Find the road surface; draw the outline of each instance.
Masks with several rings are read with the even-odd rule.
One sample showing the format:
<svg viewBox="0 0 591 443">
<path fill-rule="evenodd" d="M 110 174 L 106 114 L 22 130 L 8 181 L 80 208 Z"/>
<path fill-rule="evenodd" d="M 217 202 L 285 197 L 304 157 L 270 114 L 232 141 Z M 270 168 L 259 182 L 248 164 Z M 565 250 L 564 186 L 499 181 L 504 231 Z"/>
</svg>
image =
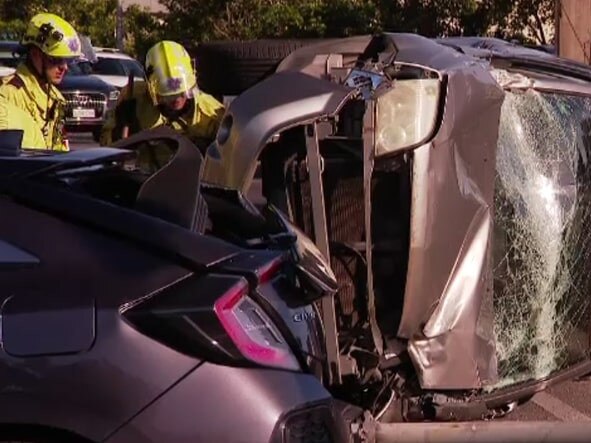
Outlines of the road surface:
<svg viewBox="0 0 591 443">
<path fill-rule="evenodd" d="M 97 143 L 93 139 L 91 133 L 68 133 L 69 140 L 71 149 L 82 149 L 94 146 L 97 146 Z"/>
<path fill-rule="evenodd" d="M 503 419 L 505 420 L 532 421 L 540 420 L 549 421 L 582 422 L 587 421 L 591 422 L 591 380 L 567 382 L 551 388 L 544 392 L 538 394 L 531 400 Z M 96 145 L 90 134 L 71 134 L 71 149 L 82 149 Z M 254 185 L 260 189 L 260 182 L 256 181 Z"/>
</svg>

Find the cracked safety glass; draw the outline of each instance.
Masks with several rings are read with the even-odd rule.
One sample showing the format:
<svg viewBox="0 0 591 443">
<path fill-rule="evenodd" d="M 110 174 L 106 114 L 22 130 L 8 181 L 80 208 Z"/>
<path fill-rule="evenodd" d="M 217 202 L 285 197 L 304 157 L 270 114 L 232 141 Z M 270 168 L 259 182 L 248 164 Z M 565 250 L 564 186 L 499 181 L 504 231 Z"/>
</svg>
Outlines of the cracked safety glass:
<svg viewBox="0 0 591 443">
<path fill-rule="evenodd" d="M 589 357 L 589 319 L 591 300 L 591 169 L 589 162 L 591 151 L 591 101 L 590 97 L 541 92 L 530 89 L 507 92 L 502 110 L 499 134 L 495 198 L 494 275 L 494 331 L 496 339 L 499 379 L 494 389 L 529 380 L 539 380 Z"/>
</svg>

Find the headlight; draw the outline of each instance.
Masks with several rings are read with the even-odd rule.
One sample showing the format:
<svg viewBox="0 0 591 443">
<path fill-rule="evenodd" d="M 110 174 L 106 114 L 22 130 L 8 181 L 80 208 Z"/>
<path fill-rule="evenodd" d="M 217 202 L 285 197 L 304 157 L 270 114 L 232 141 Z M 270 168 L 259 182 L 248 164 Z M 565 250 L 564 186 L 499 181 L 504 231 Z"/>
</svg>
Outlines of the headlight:
<svg viewBox="0 0 591 443">
<path fill-rule="evenodd" d="M 376 156 L 390 153 L 422 144 L 428 141 L 435 127 L 437 120 L 441 83 L 439 79 L 412 79 L 410 80 L 397 80 L 392 90 L 377 99 L 376 138 Z"/>
<path fill-rule="evenodd" d="M 114 100 L 118 100 L 120 93 L 120 91 L 118 90 L 114 90 L 109 93 L 109 100 L 116 101 Z"/>
</svg>

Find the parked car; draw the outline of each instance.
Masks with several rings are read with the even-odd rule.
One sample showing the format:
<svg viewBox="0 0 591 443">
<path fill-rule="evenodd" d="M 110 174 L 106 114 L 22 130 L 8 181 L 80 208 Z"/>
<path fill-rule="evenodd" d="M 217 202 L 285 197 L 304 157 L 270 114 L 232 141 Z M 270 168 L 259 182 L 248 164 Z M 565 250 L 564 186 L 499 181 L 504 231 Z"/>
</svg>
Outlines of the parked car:
<svg viewBox="0 0 591 443">
<path fill-rule="evenodd" d="M 101 131 L 107 117 L 107 112 L 115 107 L 120 91 L 115 87 L 94 76 L 91 64 L 85 60 L 71 64 L 59 88 L 66 100 L 66 130 L 72 132 L 91 132 L 95 141 L 99 140 Z"/>
<path fill-rule="evenodd" d="M 115 49 L 107 48 L 95 47 L 96 56 L 96 60 L 93 64 L 93 74 L 102 80 L 120 89 L 127 85 L 130 77 L 133 76 L 134 80 L 141 81 L 145 79 L 145 73 L 142 64 L 132 57 Z"/>
<path fill-rule="evenodd" d="M 369 409 L 381 395 L 393 400 L 385 415 L 412 420 L 467 420 L 500 417 L 553 383 L 591 372 L 589 332 L 590 328 L 591 211 L 590 188 L 591 68 L 541 51 L 489 39 L 465 38 L 433 40 L 410 34 L 387 34 L 327 40 L 297 49 L 279 63 L 276 72 L 238 95 L 229 106 L 214 144 L 208 150 L 203 180 L 208 183 L 248 193 L 260 160 L 263 197 L 314 240 L 335 272 L 340 287 L 335 301 L 326 297 L 321 304 L 331 378 L 327 382 L 336 397 Z"/>
<path fill-rule="evenodd" d="M 15 45 L 13 41 L 2 40 L 0 43 L 0 78 L 8 76 L 14 73 L 16 66 L 18 62 L 18 58 L 15 57 L 14 50 L 17 49 L 18 45 Z"/>
<path fill-rule="evenodd" d="M 302 441 L 345 442 L 352 436 L 351 425 L 363 411 L 334 399 L 322 385 L 324 357 L 321 320 L 313 301 L 335 293 L 337 282 L 312 242 L 291 226 L 279 212 L 264 217 L 239 192 L 200 185 L 202 155 L 196 146 L 170 128 L 162 127 L 124 139 L 114 148 L 94 148 L 66 153 L 36 152 L 20 153 L 9 142 L 14 133 L 1 132 L 0 169 L 0 264 L 2 275 L 2 349 L 0 353 L 0 371 L 3 387 L 0 405 L 0 440 L 39 442 L 81 441 L 118 443 L 191 441 L 298 442 Z"/>
</svg>

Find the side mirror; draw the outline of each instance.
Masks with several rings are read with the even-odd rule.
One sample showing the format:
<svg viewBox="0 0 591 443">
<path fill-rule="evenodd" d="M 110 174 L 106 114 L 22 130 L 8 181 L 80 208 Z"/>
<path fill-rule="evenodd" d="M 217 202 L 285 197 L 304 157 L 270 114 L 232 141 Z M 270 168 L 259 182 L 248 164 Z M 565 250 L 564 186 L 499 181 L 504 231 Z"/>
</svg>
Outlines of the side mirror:
<svg viewBox="0 0 591 443">
<path fill-rule="evenodd" d="M 23 136 L 25 131 L 17 129 L 6 129 L 4 130 L 0 130 L 0 156 L 11 156 L 18 157 L 21 153 Z"/>
</svg>

